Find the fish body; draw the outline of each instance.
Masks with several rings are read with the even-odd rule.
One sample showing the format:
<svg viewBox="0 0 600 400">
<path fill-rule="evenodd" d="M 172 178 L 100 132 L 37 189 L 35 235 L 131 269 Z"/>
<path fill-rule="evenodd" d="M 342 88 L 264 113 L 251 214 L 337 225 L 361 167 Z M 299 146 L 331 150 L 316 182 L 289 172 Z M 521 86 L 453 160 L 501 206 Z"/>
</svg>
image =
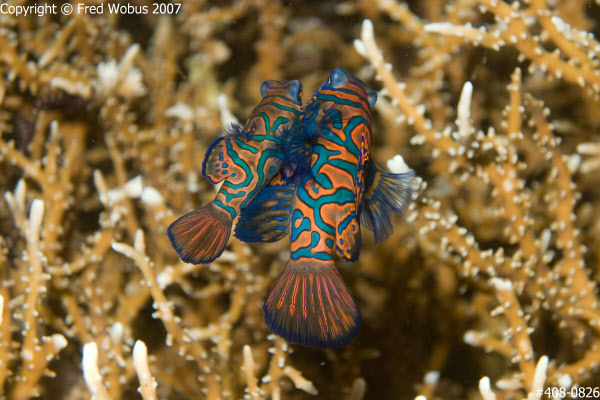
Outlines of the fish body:
<svg viewBox="0 0 600 400">
<path fill-rule="evenodd" d="M 331 73 L 327 81 L 313 96 L 306 108 L 303 120 L 303 135 L 312 147 L 308 160 L 310 172 L 301 178 L 296 188 L 289 222 L 291 258 L 269 295 L 263 307 L 266 323 L 272 331 L 293 343 L 334 348 L 348 343 L 357 335 L 361 317 L 357 306 L 337 271 L 333 259 L 334 251 L 350 261 L 356 259 L 361 244 L 359 219 L 365 192 L 366 164 L 370 160 L 371 126 L 370 111 L 376 100 L 376 93 L 350 73 L 337 67 Z"/>
<path fill-rule="evenodd" d="M 382 170 L 373 162 L 370 152 L 372 134 L 370 113 L 377 99 L 376 93 L 352 74 L 340 68 L 332 70 L 327 80 L 315 93 L 305 107 L 302 128 L 283 138 L 282 146 L 286 159 L 295 165 L 293 182 L 296 188 L 289 207 L 289 218 L 283 221 L 278 231 L 290 233 L 290 258 L 263 305 L 266 324 L 272 331 L 290 342 L 308 346 L 335 348 L 348 344 L 358 333 L 361 320 L 360 311 L 336 268 L 333 258 L 334 252 L 349 261 L 357 260 L 361 243 L 361 224 L 374 231 L 376 243 L 389 237 L 393 229 L 391 217 L 394 212 L 401 217 L 414 199 L 416 189 L 414 171 L 392 173 Z M 283 198 L 289 194 L 284 183 L 279 189 L 266 187 L 276 193 L 271 196 Z M 263 207 L 263 214 L 257 212 L 255 218 L 261 218 L 273 212 Z"/>
<path fill-rule="evenodd" d="M 302 115 L 301 93 L 302 87 L 298 80 L 280 81 L 268 80 L 261 85 L 262 100 L 252 112 L 244 128 L 234 125 L 228 128 L 226 135 L 218 138 L 209 146 L 203 164 L 202 174 L 213 184 L 224 181 L 213 201 L 184 215 L 169 226 L 168 235 L 173 246 L 182 260 L 191 264 L 209 263 L 222 254 L 230 236 L 233 219 L 246 208 L 279 171 L 283 161 L 281 149 L 281 137 L 293 128 Z"/>
</svg>

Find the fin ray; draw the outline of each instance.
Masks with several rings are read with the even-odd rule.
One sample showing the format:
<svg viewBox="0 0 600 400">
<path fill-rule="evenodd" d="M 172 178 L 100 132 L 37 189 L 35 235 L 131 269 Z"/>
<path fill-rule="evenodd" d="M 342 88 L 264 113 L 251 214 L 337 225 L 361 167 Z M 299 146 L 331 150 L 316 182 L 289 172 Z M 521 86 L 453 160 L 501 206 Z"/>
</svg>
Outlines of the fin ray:
<svg viewBox="0 0 600 400">
<path fill-rule="evenodd" d="M 361 320 L 361 316 L 357 306 L 344 283 L 332 260 L 314 260 L 300 261 L 291 259 L 288 263 L 268 296 L 263 308 L 265 315 L 265 320 L 269 329 L 289 342 L 307 346 L 318 346 L 328 348 L 336 348 L 350 343 L 357 334 Z"/>
<path fill-rule="evenodd" d="M 291 206 L 295 188 L 285 183 L 283 179 L 279 173 L 268 185 L 264 187 L 252 201 L 246 206 L 240 210 L 240 215 L 234 231 L 234 236 L 244 242 L 274 242 L 279 240 L 286 236 L 289 232 L 289 218 L 291 211 Z"/>
<path fill-rule="evenodd" d="M 376 243 L 386 240 L 393 233 L 393 227 L 391 219 L 392 212 L 401 217 L 405 214 L 408 208 L 416 196 L 416 187 L 415 174 L 413 170 L 402 173 L 393 173 L 385 171 L 373 164 L 366 183 L 366 193 L 361 216 L 361 221 L 362 225 L 373 231 Z"/>
<path fill-rule="evenodd" d="M 208 263 L 213 261 L 222 254 L 228 241 L 231 231 L 232 219 L 230 214 L 211 202 L 182 216 L 169 226 L 167 233 L 172 245 L 175 249 L 182 260 L 187 263 L 198 264 Z"/>
</svg>

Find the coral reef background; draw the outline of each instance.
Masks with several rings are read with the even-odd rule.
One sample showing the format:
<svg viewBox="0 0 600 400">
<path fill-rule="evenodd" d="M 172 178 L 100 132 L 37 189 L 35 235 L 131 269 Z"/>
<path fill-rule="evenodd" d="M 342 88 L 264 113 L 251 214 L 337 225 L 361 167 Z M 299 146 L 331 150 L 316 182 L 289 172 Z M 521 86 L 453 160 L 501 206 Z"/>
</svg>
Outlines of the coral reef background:
<svg viewBox="0 0 600 400">
<path fill-rule="evenodd" d="M 246 0 L 184 2 L 174 15 L 153 15 L 153 3 L 141 0 L 128 3 L 149 10 L 144 14 L 110 14 L 105 5 L 103 14 L 0 15 L 0 305 L 0 398 L 84 399 L 92 392 L 96 399 L 304 399 L 420 399 L 534 398 L 537 388 L 600 388 L 600 121 L 599 2 L 576 0 L 532 0 L 507 3 L 500 0 L 320 1 L 295 2 Z M 353 72 L 381 92 L 374 113 L 374 159 L 382 162 L 400 154 L 422 179 L 418 199 L 404 220 L 395 219 L 395 234 L 377 247 L 366 231 L 359 262 L 338 264 L 365 317 L 359 338 L 348 347 L 335 351 L 291 346 L 270 334 L 264 325 L 261 304 L 288 257 L 289 242 L 248 246 L 232 238 L 225 254 L 212 264 L 195 266 L 180 263 L 168 242 L 165 228 L 178 216 L 212 199 L 216 190 L 199 174 L 204 153 L 223 125 L 236 120 L 243 122 L 260 98 L 259 87 L 265 79 L 301 79 L 305 100 L 337 65 Z M 31 5 L 26 1 L 14 0 L 10 5 Z"/>
</svg>

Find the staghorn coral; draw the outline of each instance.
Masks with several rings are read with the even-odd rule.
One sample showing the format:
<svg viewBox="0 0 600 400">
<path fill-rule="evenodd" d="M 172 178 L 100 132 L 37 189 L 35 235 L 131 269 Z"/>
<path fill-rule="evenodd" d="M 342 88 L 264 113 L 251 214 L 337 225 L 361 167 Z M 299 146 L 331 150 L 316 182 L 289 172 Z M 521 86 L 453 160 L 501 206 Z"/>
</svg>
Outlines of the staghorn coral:
<svg viewBox="0 0 600 400">
<path fill-rule="evenodd" d="M 94 14 L 0 16 L 0 231 L 0 396 L 11 400 L 38 396 L 45 399 L 116 398 L 170 399 L 297 398 L 400 399 L 531 398 L 538 387 L 599 387 L 600 365 L 600 199 L 598 167 L 600 70 L 598 59 L 598 4 L 587 1 L 430 0 L 405 3 L 393 0 L 293 4 L 277 1 L 234 0 L 226 2 L 185 2 L 175 16 Z M 374 114 L 374 150 L 377 159 L 391 159 L 399 153 L 422 178 L 419 198 L 389 240 L 376 246 L 366 233 L 359 263 L 339 263 L 364 316 L 361 335 L 351 346 L 335 351 L 294 347 L 270 335 L 263 322 L 261 302 L 286 261 L 288 241 L 254 247 L 232 239 L 225 254 L 210 265 L 181 264 L 169 244 L 165 229 L 177 216 L 210 200 L 215 190 L 199 174 L 204 151 L 223 125 L 236 118 L 243 122 L 258 99 L 263 79 L 300 78 L 307 97 L 336 65 L 353 71 L 381 93 Z"/>
</svg>

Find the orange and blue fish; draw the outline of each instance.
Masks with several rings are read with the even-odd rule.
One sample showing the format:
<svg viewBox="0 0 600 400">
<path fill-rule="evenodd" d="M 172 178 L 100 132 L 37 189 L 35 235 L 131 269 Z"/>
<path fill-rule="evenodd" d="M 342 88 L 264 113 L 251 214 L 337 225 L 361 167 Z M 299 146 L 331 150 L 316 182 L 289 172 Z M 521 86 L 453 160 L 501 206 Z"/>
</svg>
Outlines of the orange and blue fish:
<svg viewBox="0 0 600 400">
<path fill-rule="evenodd" d="M 170 225 L 167 232 L 172 245 L 182 260 L 188 263 L 197 264 L 211 262 L 222 254 L 230 237 L 233 220 L 242 211 L 241 220 L 247 221 L 252 209 L 245 211 L 259 192 L 265 197 L 278 186 L 274 183 L 268 188 L 262 190 L 280 171 L 284 160 L 281 149 L 281 139 L 297 126 L 302 116 L 301 83 L 297 80 L 278 81 L 268 80 L 261 85 L 262 100 L 252 112 L 243 130 L 239 125 L 233 125 L 226 131 L 226 135 L 218 138 L 209 146 L 203 162 L 202 173 L 213 184 L 224 181 L 213 201 L 182 216 Z M 269 241 L 269 234 L 263 234 L 255 241 Z M 236 236 L 244 236 L 245 231 L 236 229 Z M 278 239 L 280 232 L 274 231 Z"/>
<path fill-rule="evenodd" d="M 374 164 L 370 155 L 372 133 L 371 110 L 377 99 L 376 92 L 350 73 L 340 68 L 332 70 L 327 80 L 314 94 L 305 108 L 301 127 L 284 138 L 283 148 L 287 159 L 296 165 L 295 189 L 291 203 L 287 199 L 290 195 L 287 177 L 265 187 L 271 198 L 292 206 L 276 211 L 280 221 L 279 236 L 289 231 L 291 257 L 272 289 L 263 307 L 266 323 L 270 330 L 292 343 L 329 348 L 334 348 L 348 344 L 358 333 L 361 317 L 360 311 L 340 275 L 333 260 L 334 252 L 350 262 L 357 259 L 361 245 L 360 223 L 374 231 L 376 242 L 384 240 L 392 233 L 391 213 L 404 214 L 414 195 L 414 171 L 394 174 L 383 171 Z M 254 211 L 255 220 L 268 218 L 274 212 L 257 204 Z M 254 239 L 260 239 L 261 231 L 256 229 Z M 288 211 L 289 218 L 282 218 Z"/>
<path fill-rule="evenodd" d="M 221 254 L 229 238 L 233 219 L 239 214 L 234 235 L 244 242 L 266 242 L 279 240 L 290 233 L 291 258 L 270 293 L 263 307 L 267 327 L 291 343 L 334 348 L 347 344 L 357 335 L 361 317 L 357 306 L 340 276 L 333 261 L 335 251 L 346 260 L 356 261 L 361 244 L 360 224 L 374 231 L 376 243 L 385 240 L 392 232 L 391 213 L 403 215 L 414 196 L 414 171 L 394 174 L 383 171 L 373 163 L 370 156 L 371 136 L 371 121 L 370 112 L 376 101 L 376 93 L 357 78 L 341 68 L 335 68 L 323 85 L 312 97 L 302 117 L 301 86 L 298 81 L 267 81 L 260 87 L 263 98 L 249 119 L 244 130 L 238 127 L 231 128 L 228 136 L 217 139 L 209 148 L 203 164 L 203 174 L 213 183 L 226 180 L 214 201 L 183 216 L 169 227 L 169 238 L 183 261 L 197 264 L 210 262 Z"/>
</svg>

